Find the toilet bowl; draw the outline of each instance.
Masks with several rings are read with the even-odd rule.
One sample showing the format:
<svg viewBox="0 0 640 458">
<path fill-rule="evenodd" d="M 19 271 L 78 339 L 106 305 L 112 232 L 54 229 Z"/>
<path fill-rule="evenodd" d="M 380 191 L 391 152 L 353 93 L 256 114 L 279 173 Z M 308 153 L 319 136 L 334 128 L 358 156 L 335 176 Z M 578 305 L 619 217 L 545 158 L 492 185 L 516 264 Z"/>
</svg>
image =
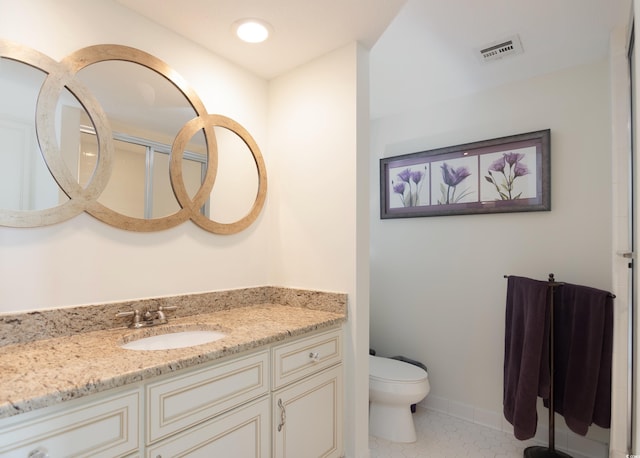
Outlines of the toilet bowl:
<svg viewBox="0 0 640 458">
<path fill-rule="evenodd" d="M 416 435 L 410 406 L 419 402 L 425 398 L 430 389 L 427 372 L 421 368 L 403 361 L 369 355 L 369 362 L 370 371 L 369 384 L 369 434 L 378 437 L 395 442 L 416 442 Z"/>
</svg>

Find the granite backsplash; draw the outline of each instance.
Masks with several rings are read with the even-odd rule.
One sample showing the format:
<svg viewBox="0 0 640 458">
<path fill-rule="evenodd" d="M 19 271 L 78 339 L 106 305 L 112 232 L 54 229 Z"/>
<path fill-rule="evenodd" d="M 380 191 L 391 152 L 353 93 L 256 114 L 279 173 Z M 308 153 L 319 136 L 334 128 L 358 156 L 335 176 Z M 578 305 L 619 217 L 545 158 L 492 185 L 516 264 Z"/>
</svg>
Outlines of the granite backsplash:
<svg viewBox="0 0 640 458">
<path fill-rule="evenodd" d="M 268 286 L 142 299 L 22 312 L 0 314 L 0 347 L 10 345 L 95 331 L 126 327 L 130 318 L 116 318 L 116 313 L 136 309 L 155 308 L 159 305 L 166 306 L 177 306 L 176 310 L 166 312 L 168 318 L 178 318 L 260 304 L 275 304 L 347 314 L 347 294 Z"/>
</svg>

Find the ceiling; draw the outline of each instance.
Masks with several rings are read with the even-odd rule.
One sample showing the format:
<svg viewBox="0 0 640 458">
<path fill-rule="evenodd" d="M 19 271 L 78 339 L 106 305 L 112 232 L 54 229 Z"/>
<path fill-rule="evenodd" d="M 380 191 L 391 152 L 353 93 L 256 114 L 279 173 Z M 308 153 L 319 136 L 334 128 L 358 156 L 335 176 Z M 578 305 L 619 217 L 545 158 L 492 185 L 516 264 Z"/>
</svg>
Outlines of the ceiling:
<svg viewBox="0 0 640 458">
<path fill-rule="evenodd" d="M 447 99 L 466 95 L 492 87 L 604 58 L 607 54 L 610 34 L 614 27 L 627 25 L 632 0 L 292 0 L 187 0 L 159 2 L 155 0 L 115 0 L 120 4 L 185 37 L 265 79 L 270 79 L 324 54 L 356 40 L 370 49 L 371 87 L 371 117 L 375 118 L 413 110 Z M 270 23 L 275 31 L 271 40 L 257 45 L 241 43 L 232 33 L 233 22 L 246 17 L 258 17 Z M 482 62 L 477 56 L 477 49 L 517 34 L 525 53 L 491 62 Z"/>
<path fill-rule="evenodd" d="M 372 50 L 370 62 L 371 70 L 371 112 L 373 118 L 422 108 L 444 100 L 467 95 L 493 87 L 601 59 L 608 55 L 610 33 L 616 26 L 627 27 L 631 8 L 631 0 L 409 0 Z M 477 50 L 487 44 L 515 35 L 519 35 L 524 53 L 500 60 L 483 63 L 479 58 Z"/>
<path fill-rule="evenodd" d="M 159 2 L 155 0 L 115 0 L 120 4 L 133 10 L 159 24 L 178 33 L 259 76 L 270 79 L 324 54 L 357 40 L 369 48 L 375 43 L 405 2 L 405 0 L 176 0 Z M 264 43 L 252 44 L 241 42 L 233 33 L 233 23 L 243 18 L 257 18 L 268 22 L 275 30 L 271 38 Z"/>
</svg>

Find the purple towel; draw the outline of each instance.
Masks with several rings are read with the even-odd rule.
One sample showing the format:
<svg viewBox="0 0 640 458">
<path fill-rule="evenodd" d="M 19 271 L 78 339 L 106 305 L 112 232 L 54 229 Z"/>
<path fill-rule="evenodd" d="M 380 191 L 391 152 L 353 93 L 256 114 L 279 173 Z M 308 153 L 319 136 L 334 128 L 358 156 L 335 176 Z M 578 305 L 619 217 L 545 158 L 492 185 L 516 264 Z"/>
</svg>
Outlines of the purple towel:
<svg viewBox="0 0 640 458">
<path fill-rule="evenodd" d="M 585 435 L 592 423 L 605 428 L 610 427 L 611 407 L 611 374 L 613 331 L 613 300 L 608 292 L 584 286 L 565 284 L 556 290 L 554 306 L 554 344 L 555 350 L 554 373 L 554 410 L 563 415 L 568 427 L 577 434 Z"/>
<path fill-rule="evenodd" d="M 548 327 L 548 304 L 549 288 L 548 283 L 521 277 L 511 276 L 508 279 L 506 309 L 503 402 L 504 417 L 513 425 L 515 438 L 522 440 L 532 438 L 535 434 L 537 426 L 537 413 L 536 408 L 537 396 L 548 397 L 549 392 Z"/>
</svg>

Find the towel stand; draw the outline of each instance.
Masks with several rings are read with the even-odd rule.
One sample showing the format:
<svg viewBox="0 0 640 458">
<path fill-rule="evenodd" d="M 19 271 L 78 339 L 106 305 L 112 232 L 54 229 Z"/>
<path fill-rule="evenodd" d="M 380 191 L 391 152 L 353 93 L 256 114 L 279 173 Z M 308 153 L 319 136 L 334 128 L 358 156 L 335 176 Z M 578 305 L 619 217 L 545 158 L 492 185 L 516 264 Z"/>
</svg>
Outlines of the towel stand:
<svg viewBox="0 0 640 458">
<path fill-rule="evenodd" d="M 549 398 L 548 402 L 549 416 L 549 447 L 537 446 L 533 446 L 527 447 L 524 451 L 524 458 L 573 458 L 569 455 L 555 449 L 555 421 L 554 398 L 554 292 L 555 288 L 565 283 L 555 281 L 554 273 L 550 273 L 548 279 L 549 309 L 549 374 L 550 378 L 549 383 Z M 610 297 L 615 298 L 615 295 L 609 294 Z M 508 274 L 503 276 L 508 279 Z"/>
<path fill-rule="evenodd" d="M 549 384 L 549 403 L 548 407 L 549 411 L 549 434 L 549 443 L 548 447 L 538 446 L 533 446 L 527 447 L 524 451 L 524 458 L 573 458 L 569 455 L 555 449 L 555 421 L 554 398 L 554 291 L 556 287 L 564 284 L 555 281 L 554 274 L 550 272 L 548 280 L 549 310 L 549 373 L 550 377 Z M 503 276 L 508 279 L 508 274 Z"/>
<path fill-rule="evenodd" d="M 549 373 L 550 377 L 549 384 L 549 398 L 548 402 L 549 418 L 549 443 L 548 447 L 538 446 L 527 447 L 524 451 L 524 458 L 543 458 L 554 457 L 571 458 L 571 455 L 555 450 L 555 421 L 554 398 L 554 291 L 556 287 L 564 284 L 555 281 L 554 274 L 550 273 L 548 278 L 549 304 Z"/>
</svg>

